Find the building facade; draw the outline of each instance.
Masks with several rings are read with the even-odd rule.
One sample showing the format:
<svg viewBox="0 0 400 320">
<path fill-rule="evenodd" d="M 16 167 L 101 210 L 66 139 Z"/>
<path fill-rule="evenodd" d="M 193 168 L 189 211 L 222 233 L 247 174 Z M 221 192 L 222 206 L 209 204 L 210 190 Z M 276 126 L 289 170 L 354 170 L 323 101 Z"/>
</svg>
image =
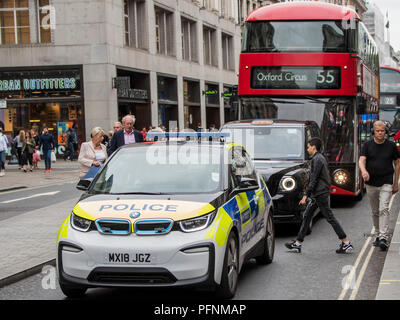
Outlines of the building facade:
<svg viewBox="0 0 400 320">
<path fill-rule="evenodd" d="M 62 154 L 65 146 L 65 133 L 68 127 L 76 123 L 80 142 L 89 140 L 91 127 L 99 126 L 109 131 L 114 121 L 120 120 L 125 114 L 134 114 L 136 118 L 136 128 L 140 130 L 144 127 L 164 125 L 169 129 L 197 128 L 199 123 L 205 129 L 214 123 L 218 129 L 229 117 L 229 105 L 227 97 L 237 83 L 238 61 L 241 43 L 241 23 L 248 12 L 259 6 L 277 1 L 203 0 L 101 0 L 94 1 L 75 0 L 5 0 L 0 2 L 0 118 L 7 134 L 15 136 L 19 130 L 33 128 L 39 131 L 46 124 L 59 142 L 58 154 Z"/>
</svg>

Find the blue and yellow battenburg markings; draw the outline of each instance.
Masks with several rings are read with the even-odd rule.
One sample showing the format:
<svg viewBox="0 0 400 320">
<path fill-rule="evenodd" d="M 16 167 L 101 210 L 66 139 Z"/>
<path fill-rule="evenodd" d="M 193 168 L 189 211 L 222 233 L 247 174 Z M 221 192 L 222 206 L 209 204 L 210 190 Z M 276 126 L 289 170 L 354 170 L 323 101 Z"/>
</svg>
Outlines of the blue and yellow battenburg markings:
<svg viewBox="0 0 400 320">
<path fill-rule="evenodd" d="M 259 190 L 245 193 L 236 196 L 219 208 L 217 216 L 205 237 L 207 239 L 215 239 L 218 246 L 225 246 L 227 242 L 228 236 L 233 226 L 235 224 L 240 232 L 252 221 L 257 218 L 258 214 L 265 210 L 266 203 L 270 204 L 271 199 L 266 189 L 265 183 L 262 179 L 263 188 Z M 244 241 L 248 241 L 262 228 L 258 228 L 255 232 L 250 232 L 249 236 L 245 237 Z M 256 204 L 253 199 L 255 195 L 258 196 L 258 201 Z"/>
</svg>

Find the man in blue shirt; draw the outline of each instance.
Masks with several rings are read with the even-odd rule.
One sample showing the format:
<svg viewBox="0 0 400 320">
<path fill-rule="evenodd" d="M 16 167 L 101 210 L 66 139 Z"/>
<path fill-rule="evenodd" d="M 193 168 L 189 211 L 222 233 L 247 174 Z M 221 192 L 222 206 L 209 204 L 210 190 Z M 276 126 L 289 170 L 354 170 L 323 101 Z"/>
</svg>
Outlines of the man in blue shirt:
<svg viewBox="0 0 400 320">
<path fill-rule="evenodd" d="M 52 134 L 49 134 L 47 126 L 43 128 L 43 133 L 40 137 L 39 142 L 39 149 L 42 147 L 43 156 L 45 161 L 45 172 L 51 172 L 51 154 L 54 150 L 55 146 L 55 143 L 54 138 Z"/>
</svg>

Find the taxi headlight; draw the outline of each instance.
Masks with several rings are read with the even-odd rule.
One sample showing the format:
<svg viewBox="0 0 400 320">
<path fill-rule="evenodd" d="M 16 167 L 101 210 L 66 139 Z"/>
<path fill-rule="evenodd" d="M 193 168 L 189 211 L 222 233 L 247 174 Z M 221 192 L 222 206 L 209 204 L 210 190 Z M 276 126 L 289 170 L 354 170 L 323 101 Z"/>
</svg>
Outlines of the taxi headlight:
<svg viewBox="0 0 400 320">
<path fill-rule="evenodd" d="M 296 181 L 293 177 L 285 176 L 281 179 L 280 184 L 280 189 L 283 191 L 288 192 L 293 191 L 296 187 Z"/>
<path fill-rule="evenodd" d="M 74 229 L 82 232 L 86 232 L 90 229 L 92 221 L 78 216 L 73 213 L 71 215 L 71 225 Z"/>
<path fill-rule="evenodd" d="M 349 178 L 349 174 L 344 170 L 342 169 L 338 169 L 333 173 L 333 177 L 335 184 L 340 185 L 344 185 L 348 182 Z"/>
<path fill-rule="evenodd" d="M 212 211 L 214 212 L 199 217 L 185 220 L 179 222 L 180 229 L 184 232 L 193 232 L 202 230 L 208 227 L 213 221 L 215 217 L 216 213 L 216 211 Z"/>
</svg>

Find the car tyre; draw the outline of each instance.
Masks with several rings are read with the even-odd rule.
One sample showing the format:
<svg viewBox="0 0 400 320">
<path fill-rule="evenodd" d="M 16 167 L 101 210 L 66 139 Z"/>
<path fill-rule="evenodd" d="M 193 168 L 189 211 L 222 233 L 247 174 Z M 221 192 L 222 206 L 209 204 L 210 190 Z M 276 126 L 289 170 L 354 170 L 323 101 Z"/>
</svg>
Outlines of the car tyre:
<svg viewBox="0 0 400 320">
<path fill-rule="evenodd" d="M 238 241 L 235 233 L 231 232 L 228 239 L 225 254 L 222 273 L 221 282 L 217 290 L 217 297 L 224 299 L 230 299 L 235 295 L 237 287 L 239 272 L 239 252 Z"/>
<path fill-rule="evenodd" d="M 87 288 L 83 287 L 79 287 L 71 286 L 60 283 L 59 282 L 61 290 L 68 298 L 79 298 L 85 295 Z"/>
<path fill-rule="evenodd" d="M 272 217 L 272 211 L 271 211 L 268 216 L 267 220 L 266 229 L 266 234 L 264 240 L 263 249 L 263 253 L 262 255 L 255 258 L 258 264 L 262 265 L 266 265 L 272 263 L 274 255 L 275 245 L 275 232 L 274 225 Z"/>
</svg>

